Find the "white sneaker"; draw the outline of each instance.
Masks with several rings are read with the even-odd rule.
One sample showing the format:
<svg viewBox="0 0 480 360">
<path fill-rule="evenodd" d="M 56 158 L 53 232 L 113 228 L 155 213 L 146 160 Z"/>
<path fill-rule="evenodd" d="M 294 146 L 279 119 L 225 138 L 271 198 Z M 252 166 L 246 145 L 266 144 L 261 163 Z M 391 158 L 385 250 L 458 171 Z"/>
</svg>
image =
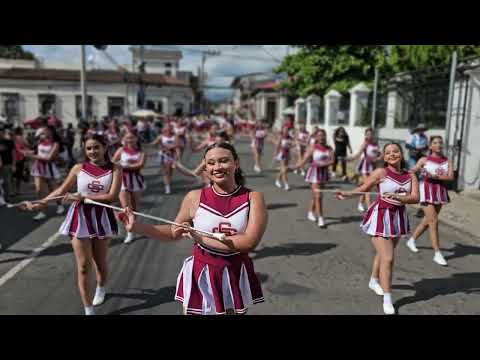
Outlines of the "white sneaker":
<svg viewBox="0 0 480 360">
<path fill-rule="evenodd" d="M 386 315 L 395 315 L 395 310 L 394 306 L 390 303 L 384 303 L 383 306 L 383 310 Z"/>
<path fill-rule="evenodd" d="M 95 295 L 93 302 L 93 306 L 98 306 L 104 303 L 105 299 L 106 292 L 104 288 L 97 287 Z"/>
<path fill-rule="evenodd" d="M 286 183 L 284 187 L 285 192 L 286 191 L 290 191 L 290 187 L 288 183 Z"/>
<path fill-rule="evenodd" d="M 91 316 L 95 315 L 95 311 L 93 307 L 93 306 L 91 307 L 85 307 L 85 315 L 87 316 Z"/>
<path fill-rule="evenodd" d="M 65 210 L 65 209 L 63 205 L 59 205 L 57 208 L 56 214 L 59 215 L 60 215 L 64 214 Z"/>
<path fill-rule="evenodd" d="M 0 206 L 5 206 L 7 204 L 5 200 L 1 195 L 0 197 Z"/>
<path fill-rule="evenodd" d="M 45 213 L 41 212 L 40 212 L 35 216 L 34 215 L 33 220 L 39 221 L 44 219 L 48 217 L 47 216 Z"/>
<path fill-rule="evenodd" d="M 281 183 L 278 179 L 275 183 L 276 187 L 280 188 L 281 190 L 282 186 Z"/>
<path fill-rule="evenodd" d="M 332 172 L 334 173 L 331 173 L 331 178 L 334 179 L 336 178 L 336 173 Z"/>
<path fill-rule="evenodd" d="M 134 234 L 129 232 L 127 232 L 127 235 L 124 241 L 125 244 L 127 244 L 131 243 L 134 239 Z"/>
<path fill-rule="evenodd" d="M 374 291 L 377 295 L 382 296 L 384 296 L 384 292 L 380 284 L 376 281 L 371 280 L 369 284 L 369 288 Z"/>
<path fill-rule="evenodd" d="M 301 173 L 302 176 L 305 176 L 306 174 L 305 170 L 302 170 Z"/>
<path fill-rule="evenodd" d="M 436 252 L 433 261 L 436 263 L 442 266 L 447 266 L 447 262 L 446 261 L 441 253 L 442 252 Z"/>
<path fill-rule="evenodd" d="M 417 253 L 419 251 L 416 246 L 415 239 L 411 238 L 407 241 L 406 245 L 413 253 Z"/>
<path fill-rule="evenodd" d="M 317 220 L 317 219 L 314 214 L 313 212 L 309 212 L 308 215 L 307 219 L 313 222 L 316 222 Z"/>
<path fill-rule="evenodd" d="M 171 190 L 170 186 L 165 186 L 165 194 L 167 195 L 171 194 Z"/>
<path fill-rule="evenodd" d="M 358 210 L 360 213 L 364 213 L 366 211 L 365 208 L 362 203 L 359 203 L 358 206 Z"/>
<path fill-rule="evenodd" d="M 260 167 L 256 166 L 254 166 L 254 172 L 258 173 L 262 172 L 261 171 Z"/>
<path fill-rule="evenodd" d="M 318 226 L 321 228 L 325 228 L 325 224 L 324 219 L 323 217 L 319 217 L 318 220 Z"/>
<path fill-rule="evenodd" d="M 299 174 L 299 172 L 300 171 L 296 170 L 295 169 L 294 174 Z"/>
</svg>

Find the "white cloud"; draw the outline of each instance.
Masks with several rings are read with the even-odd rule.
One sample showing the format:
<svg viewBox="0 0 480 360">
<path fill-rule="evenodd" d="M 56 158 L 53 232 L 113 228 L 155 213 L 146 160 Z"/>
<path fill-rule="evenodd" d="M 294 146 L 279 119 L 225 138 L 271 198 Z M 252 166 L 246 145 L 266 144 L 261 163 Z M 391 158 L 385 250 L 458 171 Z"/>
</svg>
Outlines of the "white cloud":
<svg viewBox="0 0 480 360">
<path fill-rule="evenodd" d="M 197 70 L 201 65 L 201 51 L 208 50 L 216 50 L 221 52 L 221 56 L 207 58 L 205 70 L 208 74 L 208 85 L 221 86 L 229 86 L 234 77 L 242 74 L 260 72 L 271 73 L 274 67 L 278 66 L 287 53 L 287 45 L 170 45 L 166 46 L 156 45 L 149 45 L 154 47 L 177 48 L 183 51 L 183 58 L 180 65 L 180 70 L 191 71 L 197 74 Z M 25 49 L 29 50 L 49 63 L 73 65 L 80 65 L 80 45 L 25 45 Z M 131 64 L 131 55 L 128 49 L 130 45 L 110 45 L 107 51 L 120 65 Z M 113 66 L 106 58 L 92 47 L 87 46 L 87 56 L 94 55 L 98 68 L 112 68 Z M 209 96 L 213 98 L 226 97 L 232 93 L 228 90 L 209 90 Z"/>
</svg>

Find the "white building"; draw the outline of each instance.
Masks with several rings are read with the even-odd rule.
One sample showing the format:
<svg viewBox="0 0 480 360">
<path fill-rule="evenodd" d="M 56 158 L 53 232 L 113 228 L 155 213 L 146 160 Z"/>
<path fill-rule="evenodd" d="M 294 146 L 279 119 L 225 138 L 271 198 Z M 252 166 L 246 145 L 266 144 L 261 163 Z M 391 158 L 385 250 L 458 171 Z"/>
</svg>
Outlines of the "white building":
<svg viewBox="0 0 480 360">
<path fill-rule="evenodd" d="M 81 101 L 80 72 L 67 67 L 54 69 L 36 61 L 14 60 L 0 59 L 0 114 L 4 114 L 10 121 L 20 125 L 23 121 L 42 115 L 54 114 L 65 123 L 77 123 L 81 116 Z M 179 111 L 186 113 L 191 112 L 194 101 L 194 93 L 191 86 L 191 73 L 178 71 L 180 57 L 177 52 L 170 53 L 165 51 L 150 51 L 147 59 L 153 63 L 147 68 L 147 73 L 142 75 L 142 80 L 146 87 L 145 103 L 147 108 L 166 114 L 172 115 Z M 89 117 L 120 116 L 130 113 L 137 109 L 137 103 L 140 86 L 140 74 L 135 72 L 126 74 L 120 71 L 112 70 L 92 70 L 87 72 L 87 113 Z M 156 66 L 163 61 L 172 61 L 171 73 L 164 67 Z"/>
</svg>

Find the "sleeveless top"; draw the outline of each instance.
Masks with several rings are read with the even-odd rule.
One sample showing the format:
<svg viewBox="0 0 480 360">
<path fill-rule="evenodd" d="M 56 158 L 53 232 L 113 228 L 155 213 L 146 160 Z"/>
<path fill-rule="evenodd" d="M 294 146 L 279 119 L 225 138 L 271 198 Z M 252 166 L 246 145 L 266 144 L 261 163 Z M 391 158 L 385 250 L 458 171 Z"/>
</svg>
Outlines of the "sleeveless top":
<svg viewBox="0 0 480 360">
<path fill-rule="evenodd" d="M 79 193 L 84 196 L 107 194 L 110 190 L 113 180 L 113 164 L 108 164 L 102 167 L 97 166 L 89 162 L 84 162 L 81 170 L 77 176 L 77 188 Z"/>
<path fill-rule="evenodd" d="M 124 147 L 121 153 L 120 161 L 120 165 L 123 167 L 129 166 L 133 164 L 138 163 L 142 155 L 142 151 L 138 150 L 135 150 L 128 147 Z M 133 171 L 131 170 L 125 169 L 122 171 Z"/>
<path fill-rule="evenodd" d="M 408 194 L 412 191 L 412 184 L 411 175 L 407 171 L 403 171 L 399 174 L 393 171 L 389 168 L 386 168 L 386 175 L 384 179 L 378 186 L 378 191 L 381 196 L 385 193 Z M 379 201 L 380 203 L 385 205 L 404 206 L 401 202 L 381 197 Z"/>
<path fill-rule="evenodd" d="M 425 164 L 422 170 L 422 173 L 428 173 L 432 175 L 444 176 L 448 175 L 449 169 L 449 163 L 448 158 L 444 157 L 428 156 Z M 427 183 L 438 183 L 443 181 L 437 180 L 425 177 L 421 180 Z"/>
<path fill-rule="evenodd" d="M 247 227 L 249 218 L 250 202 L 249 198 L 250 190 L 242 186 L 230 194 L 219 194 L 212 186 L 207 188 L 202 189 L 199 206 L 193 219 L 194 227 L 200 230 L 217 233 L 224 233 L 230 236 L 240 233 L 244 233 Z M 224 253 L 223 251 L 213 249 L 206 249 L 206 251 Z"/>
<path fill-rule="evenodd" d="M 331 151 L 330 148 L 319 144 L 314 145 L 314 150 L 312 156 L 312 164 L 316 166 L 323 167 L 328 163 L 330 159 L 330 155 Z"/>
</svg>

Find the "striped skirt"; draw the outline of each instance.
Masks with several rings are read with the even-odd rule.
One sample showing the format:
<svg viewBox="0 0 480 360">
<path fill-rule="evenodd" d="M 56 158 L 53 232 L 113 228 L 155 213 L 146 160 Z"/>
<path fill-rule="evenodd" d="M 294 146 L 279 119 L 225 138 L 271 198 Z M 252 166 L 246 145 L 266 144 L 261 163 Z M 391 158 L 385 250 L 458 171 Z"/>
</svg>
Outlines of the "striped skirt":
<svg viewBox="0 0 480 360">
<path fill-rule="evenodd" d="M 446 204 L 450 202 L 450 200 L 446 186 L 442 183 L 433 183 L 429 182 L 421 181 L 419 186 L 420 194 L 420 203 L 425 204 L 431 204 L 435 205 Z"/>
<path fill-rule="evenodd" d="M 308 169 L 305 180 L 306 182 L 314 184 L 324 184 L 328 182 L 329 180 L 329 174 L 328 167 L 315 165 L 316 164 L 312 164 Z"/>
<path fill-rule="evenodd" d="M 96 205 L 95 205 L 76 202 L 71 205 L 66 217 L 58 232 L 63 235 L 80 238 L 78 239 L 95 238 L 102 239 L 115 237 L 118 233 L 118 228 L 116 219 L 113 210 Z"/>
<path fill-rule="evenodd" d="M 39 177 L 47 179 L 56 179 L 54 180 L 60 179 L 61 175 L 55 163 L 52 161 L 35 160 L 32 165 L 31 172 L 31 176 L 35 177 Z"/>
<path fill-rule="evenodd" d="M 161 166 L 168 165 L 172 165 L 175 161 L 175 156 L 171 153 L 163 151 L 159 151 L 161 152 L 158 152 L 156 157 L 155 158 L 155 162 L 159 165 L 163 165 Z"/>
<path fill-rule="evenodd" d="M 287 163 L 290 159 L 290 153 L 289 149 L 283 149 L 277 154 L 276 159 L 278 161 L 287 161 Z"/>
<path fill-rule="evenodd" d="M 136 192 L 144 191 L 146 188 L 146 184 L 143 177 L 140 172 L 136 171 L 129 171 L 123 170 L 123 177 L 121 191 Z"/>
<path fill-rule="evenodd" d="M 260 283 L 255 273 L 252 261 L 247 255 L 241 254 L 229 255 L 217 255 L 195 245 L 193 256 L 186 259 L 177 280 L 176 294 L 175 299 L 183 304 L 184 311 L 190 315 L 223 315 L 228 310 L 232 310 L 237 314 L 245 314 L 251 305 L 265 302 Z"/>
<path fill-rule="evenodd" d="M 364 176 L 368 176 L 368 175 L 375 170 L 375 163 L 370 161 L 366 159 L 362 159 L 359 163 L 357 167 L 357 174 Z"/>
<path fill-rule="evenodd" d="M 411 232 L 410 225 L 406 208 L 404 205 L 398 206 L 386 204 L 380 200 L 376 202 L 370 207 L 365 216 L 361 228 L 367 235 L 388 238 L 399 238 L 407 235 Z"/>
</svg>

